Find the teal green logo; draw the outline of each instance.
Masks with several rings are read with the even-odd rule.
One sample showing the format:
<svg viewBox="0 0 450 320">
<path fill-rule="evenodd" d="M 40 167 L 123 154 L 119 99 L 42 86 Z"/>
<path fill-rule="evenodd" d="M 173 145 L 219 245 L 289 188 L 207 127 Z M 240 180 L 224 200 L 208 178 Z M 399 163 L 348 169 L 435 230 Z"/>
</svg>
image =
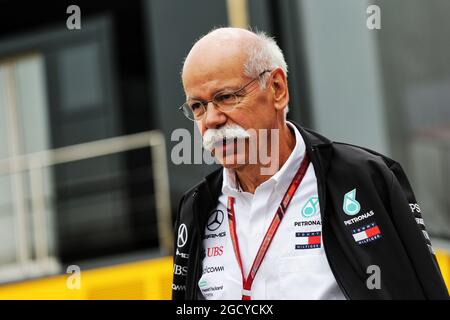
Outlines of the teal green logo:
<svg viewBox="0 0 450 320">
<path fill-rule="evenodd" d="M 343 208 L 344 212 L 348 215 L 355 215 L 360 212 L 361 207 L 359 203 L 356 199 L 356 188 L 349 192 L 344 195 L 344 199 Z"/>
<path fill-rule="evenodd" d="M 203 280 L 198 283 L 200 288 L 205 287 L 207 285 L 207 281 L 205 280 Z"/>
<path fill-rule="evenodd" d="M 313 196 L 309 198 L 306 203 L 303 207 L 301 212 L 303 217 L 308 218 L 313 216 L 318 212 L 319 206 L 319 200 L 317 196 Z"/>
</svg>

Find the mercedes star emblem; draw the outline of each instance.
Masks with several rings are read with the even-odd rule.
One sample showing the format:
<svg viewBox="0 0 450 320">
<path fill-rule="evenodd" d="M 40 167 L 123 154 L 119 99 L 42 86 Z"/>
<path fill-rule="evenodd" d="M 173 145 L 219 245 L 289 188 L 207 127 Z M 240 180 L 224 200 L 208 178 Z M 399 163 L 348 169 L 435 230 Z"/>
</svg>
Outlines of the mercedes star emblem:
<svg viewBox="0 0 450 320">
<path fill-rule="evenodd" d="M 216 210 L 212 212 L 207 224 L 207 229 L 210 231 L 214 231 L 218 229 L 221 225 L 223 221 L 224 217 L 224 215 L 223 211 L 220 210 Z"/>
<path fill-rule="evenodd" d="M 188 238 L 188 234 L 186 225 L 185 224 L 181 224 L 178 230 L 178 237 L 177 242 L 178 248 L 182 248 L 186 243 Z"/>
</svg>

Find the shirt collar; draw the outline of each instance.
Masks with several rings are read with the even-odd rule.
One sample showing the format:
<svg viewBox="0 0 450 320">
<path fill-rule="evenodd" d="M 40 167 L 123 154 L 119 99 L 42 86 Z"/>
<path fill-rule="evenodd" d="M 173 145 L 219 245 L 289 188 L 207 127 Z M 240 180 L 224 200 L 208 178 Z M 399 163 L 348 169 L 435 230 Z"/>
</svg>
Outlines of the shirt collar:
<svg viewBox="0 0 450 320">
<path fill-rule="evenodd" d="M 223 193 L 230 196 L 236 196 L 243 192 L 238 182 L 235 171 L 231 169 L 228 169 L 224 168 L 223 175 L 222 193 Z"/>
<path fill-rule="evenodd" d="M 272 177 L 259 186 L 257 189 L 264 185 L 272 185 L 275 191 L 284 194 L 295 175 L 305 154 L 306 148 L 304 141 L 299 131 L 293 123 L 287 121 L 287 125 L 294 131 L 295 139 L 295 147 L 284 164 Z M 227 195 L 236 196 L 243 192 L 237 180 L 236 175 L 234 170 L 224 168 L 223 175 L 222 192 Z"/>
</svg>

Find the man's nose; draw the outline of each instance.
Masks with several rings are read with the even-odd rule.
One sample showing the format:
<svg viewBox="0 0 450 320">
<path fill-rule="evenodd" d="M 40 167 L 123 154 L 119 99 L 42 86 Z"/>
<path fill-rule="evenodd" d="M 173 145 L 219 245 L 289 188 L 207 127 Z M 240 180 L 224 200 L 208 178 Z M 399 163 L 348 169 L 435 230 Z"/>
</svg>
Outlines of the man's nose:
<svg viewBox="0 0 450 320">
<path fill-rule="evenodd" d="M 206 106 L 207 111 L 205 115 L 205 126 L 209 129 L 214 129 L 218 128 L 222 126 L 226 123 L 227 119 L 226 115 L 215 107 L 215 105 L 211 102 L 209 102 Z"/>
</svg>

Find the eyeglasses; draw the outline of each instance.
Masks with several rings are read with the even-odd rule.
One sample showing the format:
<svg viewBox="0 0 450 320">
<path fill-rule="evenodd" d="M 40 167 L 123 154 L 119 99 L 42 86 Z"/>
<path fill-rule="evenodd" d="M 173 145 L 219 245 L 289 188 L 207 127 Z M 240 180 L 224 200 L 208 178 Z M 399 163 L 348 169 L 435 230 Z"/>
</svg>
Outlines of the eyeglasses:
<svg viewBox="0 0 450 320">
<path fill-rule="evenodd" d="M 249 87 L 253 83 L 257 80 L 259 80 L 261 76 L 267 72 L 271 72 L 271 70 L 266 70 L 262 72 L 257 77 L 253 79 L 238 90 L 234 92 L 220 92 L 215 95 L 212 100 L 206 101 L 191 100 L 186 102 L 178 108 L 188 119 L 193 121 L 197 121 L 202 119 L 206 113 L 208 104 L 212 102 L 217 109 L 223 112 L 228 112 L 233 110 L 242 100 L 249 92 L 245 92 L 245 89 Z"/>
</svg>

